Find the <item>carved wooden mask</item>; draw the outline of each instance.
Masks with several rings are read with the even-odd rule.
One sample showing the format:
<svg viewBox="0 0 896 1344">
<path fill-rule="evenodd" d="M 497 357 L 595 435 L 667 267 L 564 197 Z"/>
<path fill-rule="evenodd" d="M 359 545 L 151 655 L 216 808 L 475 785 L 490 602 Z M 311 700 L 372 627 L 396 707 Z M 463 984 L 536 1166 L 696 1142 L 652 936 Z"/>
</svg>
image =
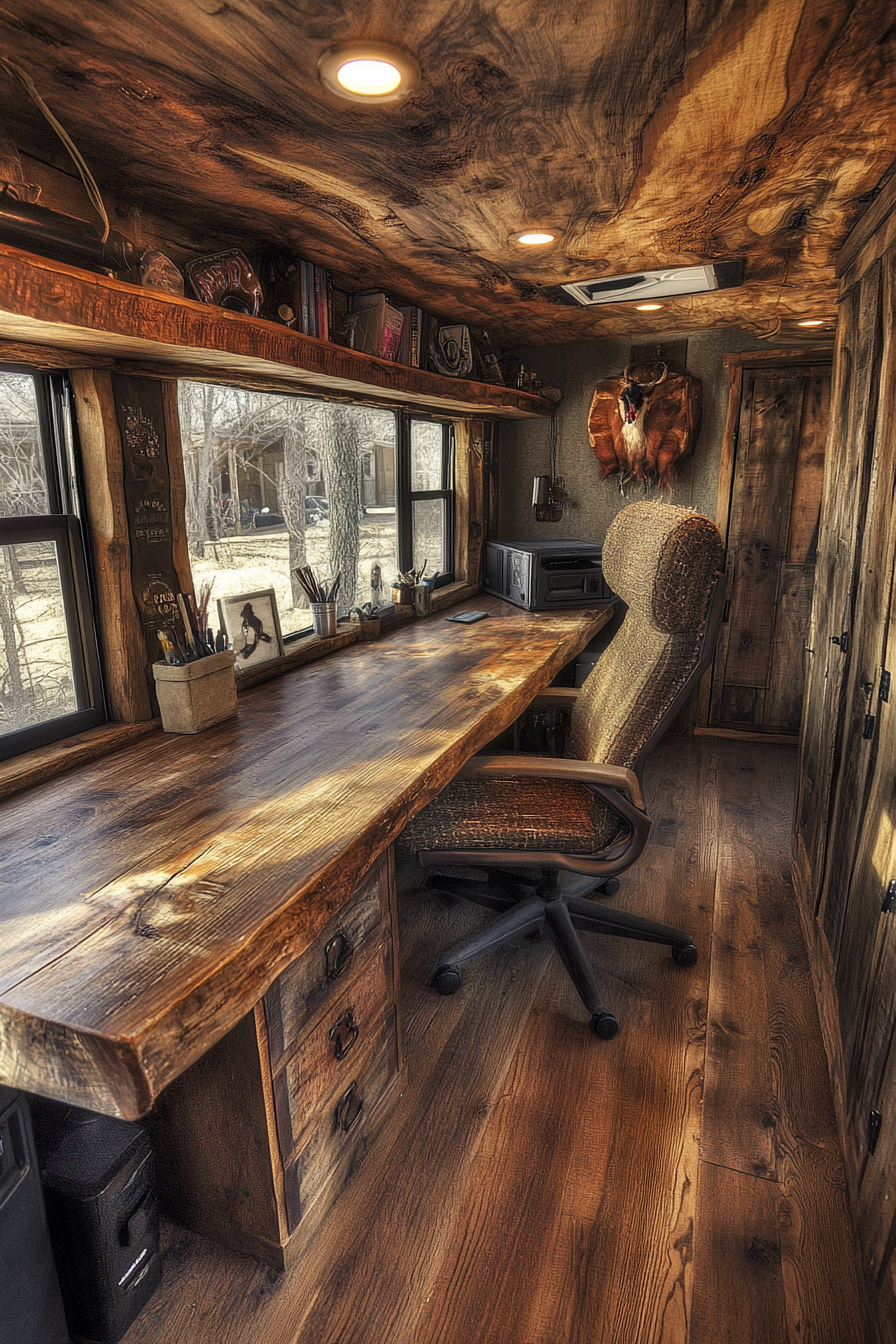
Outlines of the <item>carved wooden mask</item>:
<svg viewBox="0 0 896 1344">
<path fill-rule="evenodd" d="M 621 376 L 605 380 L 596 386 L 588 421 L 589 439 L 604 478 L 618 473 L 621 488 L 631 479 L 642 487 L 657 485 L 671 494 L 680 461 L 692 451 L 700 428 L 702 408 L 702 382 L 690 375 L 665 372 L 665 365 L 629 367 Z"/>
</svg>

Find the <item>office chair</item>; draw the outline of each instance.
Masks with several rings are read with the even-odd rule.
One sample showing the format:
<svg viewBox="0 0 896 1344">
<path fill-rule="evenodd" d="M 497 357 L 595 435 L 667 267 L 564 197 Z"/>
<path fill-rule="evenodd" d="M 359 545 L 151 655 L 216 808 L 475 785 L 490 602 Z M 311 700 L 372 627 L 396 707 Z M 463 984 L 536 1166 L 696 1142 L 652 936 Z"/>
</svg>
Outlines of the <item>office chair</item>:
<svg viewBox="0 0 896 1344">
<path fill-rule="evenodd" d="M 618 879 L 641 855 L 652 827 L 641 794 L 644 764 L 711 660 L 724 596 L 722 539 L 714 523 L 691 510 L 663 503 L 639 502 L 624 508 L 609 527 L 603 551 L 603 571 L 610 588 L 629 605 L 623 623 L 580 689 L 550 688 L 533 703 L 570 706 L 570 724 L 564 758 L 516 755 L 474 756 L 437 798 L 412 820 L 401 839 L 424 867 L 486 868 L 487 881 L 441 874 L 428 877 L 427 886 L 469 899 L 499 912 L 500 917 L 477 935 L 445 952 L 432 982 L 441 994 L 454 994 L 461 985 L 460 965 L 520 933 L 551 939 L 590 1016 L 590 1027 L 599 1038 L 610 1039 L 618 1030 L 617 1020 L 605 1003 L 577 929 L 665 944 L 680 967 L 694 965 L 698 954 L 688 933 L 595 901 L 591 893 L 618 891 Z"/>
</svg>

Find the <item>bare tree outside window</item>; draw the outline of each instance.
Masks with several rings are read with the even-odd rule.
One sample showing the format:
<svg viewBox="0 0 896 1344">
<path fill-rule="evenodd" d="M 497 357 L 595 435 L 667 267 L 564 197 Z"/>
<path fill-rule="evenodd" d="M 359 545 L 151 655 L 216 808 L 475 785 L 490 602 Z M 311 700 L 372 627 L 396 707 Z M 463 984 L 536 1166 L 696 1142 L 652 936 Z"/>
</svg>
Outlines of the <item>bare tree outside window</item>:
<svg viewBox="0 0 896 1344">
<path fill-rule="evenodd" d="M 393 574 L 397 565 L 394 478 L 395 415 L 389 411 L 185 382 L 180 384 L 179 399 L 187 499 L 187 529 L 194 583 L 212 582 L 213 598 L 274 587 L 285 635 L 310 625 L 306 597 L 294 579 L 295 567 L 308 563 L 325 580 L 341 572 L 340 606 L 371 599 L 371 574 Z"/>
<path fill-rule="evenodd" d="M 34 380 L 30 375 L 1 371 L 0 376 L 0 516 L 11 517 L 43 515 L 50 511 Z"/>
<path fill-rule="evenodd" d="M 60 735 L 65 729 L 45 731 L 54 721 L 80 715 L 78 727 L 90 725 L 102 716 L 91 705 L 84 683 L 82 634 L 66 596 L 72 585 L 70 535 L 59 513 L 56 488 L 46 476 L 54 454 L 46 455 L 43 434 L 50 417 L 40 415 L 36 377 L 31 374 L 0 369 L 0 740 L 0 758 L 38 743 L 31 730 L 41 732 L 40 742 Z"/>
</svg>

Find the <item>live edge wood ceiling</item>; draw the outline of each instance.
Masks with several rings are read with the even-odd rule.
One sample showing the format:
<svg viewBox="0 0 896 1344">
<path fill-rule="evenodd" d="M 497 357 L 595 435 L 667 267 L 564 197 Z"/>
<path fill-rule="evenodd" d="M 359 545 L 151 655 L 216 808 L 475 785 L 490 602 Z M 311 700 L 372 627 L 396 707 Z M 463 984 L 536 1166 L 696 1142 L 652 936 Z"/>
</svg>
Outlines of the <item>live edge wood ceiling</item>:
<svg viewBox="0 0 896 1344">
<path fill-rule="evenodd" d="M 0 11 L 0 53 L 27 70 L 120 210 L 113 223 L 139 244 L 163 241 L 175 262 L 223 245 L 279 246 L 328 266 L 347 289 L 383 287 L 446 318 L 486 326 L 504 347 L 737 324 L 757 334 L 794 333 L 800 317 L 836 318 L 833 256 L 891 166 L 896 98 L 896 25 L 890 0 L 470 0 L 78 0 L 27 0 Z M 537 292 L 543 284 L 735 257 L 746 260 L 744 288 L 668 301 L 660 313 L 637 313 L 630 303 L 588 310 L 558 308 Z M 417 56 L 423 79 L 407 101 L 391 107 L 363 107 L 326 94 L 316 76 L 317 58 L 333 42 L 361 37 L 398 42 Z M 0 75 L 2 123 L 20 153 L 47 166 L 68 167 L 58 142 L 8 75 Z M 557 245 L 533 255 L 508 241 L 515 230 L 548 223 L 562 231 Z M 91 207 L 72 198 L 68 211 L 89 219 Z"/>
</svg>

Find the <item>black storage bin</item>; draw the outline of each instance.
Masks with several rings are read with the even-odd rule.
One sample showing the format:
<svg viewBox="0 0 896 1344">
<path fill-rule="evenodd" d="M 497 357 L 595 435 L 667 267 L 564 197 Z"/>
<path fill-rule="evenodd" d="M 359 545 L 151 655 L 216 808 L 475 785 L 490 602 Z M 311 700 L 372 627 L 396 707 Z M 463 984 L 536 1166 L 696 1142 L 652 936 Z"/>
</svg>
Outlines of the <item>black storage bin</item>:
<svg viewBox="0 0 896 1344">
<path fill-rule="evenodd" d="M 75 1340 L 87 1344 L 116 1344 L 139 1313 L 160 1281 L 159 1221 L 153 1156 L 147 1132 L 142 1125 L 34 1099 L 33 1118 L 48 1220 L 70 1333 Z"/>
<path fill-rule="evenodd" d="M 0 1344 L 68 1344 L 69 1339 L 47 1227 L 27 1102 L 23 1094 L 0 1085 Z"/>
</svg>

